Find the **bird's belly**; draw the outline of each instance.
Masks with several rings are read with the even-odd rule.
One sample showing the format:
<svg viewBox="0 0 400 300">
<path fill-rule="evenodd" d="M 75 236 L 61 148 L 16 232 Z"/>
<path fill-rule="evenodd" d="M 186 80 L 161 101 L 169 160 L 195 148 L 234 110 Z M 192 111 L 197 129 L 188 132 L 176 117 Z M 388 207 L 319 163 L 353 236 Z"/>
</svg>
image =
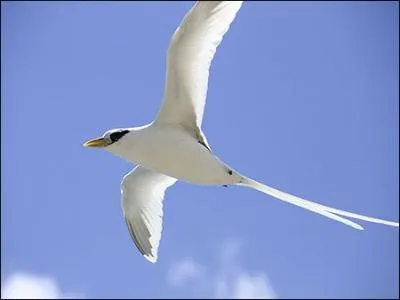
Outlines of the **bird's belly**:
<svg viewBox="0 0 400 300">
<path fill-rule="evenodd" d="M 142 166 L 189 183 L 209 185 L 220 185 L 236 183 L 240 181 L 240 176 L 233 170 L 232 170 L 216 157 L 205 147 L 188 134 L 179 130 L 159 130 L 143 136 L 129 152 L 124 155 L 127 159 Z"/>
</svg>

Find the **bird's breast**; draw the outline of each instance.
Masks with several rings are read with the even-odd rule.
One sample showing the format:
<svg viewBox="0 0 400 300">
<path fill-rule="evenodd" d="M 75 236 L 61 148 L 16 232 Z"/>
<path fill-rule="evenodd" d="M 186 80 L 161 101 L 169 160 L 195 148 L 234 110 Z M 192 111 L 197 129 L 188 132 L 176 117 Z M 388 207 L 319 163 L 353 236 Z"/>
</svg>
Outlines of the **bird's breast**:
<svg viewBox="0 0 400 300">
<path fill-rule="evenodd" d="M 189 183 L 209 185 L 219 185 L 230 184 L 240 181 L 240 176 L 233 171 L 215 156 L 210 151 L 207 147 L 200 143 L 186 131 L 176 126 L 147 128 L 135 133 L 126 140 L 123 146 L 124 150 L 121 156 L 134 163 Z"/>
</svg>

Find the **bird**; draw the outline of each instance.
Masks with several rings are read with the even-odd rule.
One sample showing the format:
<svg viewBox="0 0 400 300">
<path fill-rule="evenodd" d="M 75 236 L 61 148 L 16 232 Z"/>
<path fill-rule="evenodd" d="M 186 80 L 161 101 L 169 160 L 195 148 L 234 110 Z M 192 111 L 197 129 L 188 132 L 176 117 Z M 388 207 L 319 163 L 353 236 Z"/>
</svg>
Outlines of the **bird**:
<svg viewBox="0 0 400 300">
<path fill-rule="evenodd" d="M 121 203 L 124 218 L 131 237 L 138 250 L 149 261 L 153 263 L 157 262 L 163 224 L 163 203 L 166 191 L 179 180 L 192 184 L 207 186 L 241 186 L 251 188 L 273 197 L 345 224 L 359 230 L 363 230 L 362 226 L 348 219 L 351 218 L 398 227 L 399 223 L 366 216 L 330 207 L 295 196 L 266 185 L 242 174 L 227 164 L 216 155 L 211 148 L 202 129 L 202 120 L 206 102 L 210 67 L 218 47 L 242 7 L 243 1 L 196 1 L 185 15 L 173 34 L 167 50 L 165 82 L 163 100 L 155 119 L 150 123 L 139 127 L 119 128 L 106 131 L 102 136 L 85 142 L 82 146 L 101 148 L 135 165 L 134 169 L 124 176 L 121 183 Z"/>
</svg>

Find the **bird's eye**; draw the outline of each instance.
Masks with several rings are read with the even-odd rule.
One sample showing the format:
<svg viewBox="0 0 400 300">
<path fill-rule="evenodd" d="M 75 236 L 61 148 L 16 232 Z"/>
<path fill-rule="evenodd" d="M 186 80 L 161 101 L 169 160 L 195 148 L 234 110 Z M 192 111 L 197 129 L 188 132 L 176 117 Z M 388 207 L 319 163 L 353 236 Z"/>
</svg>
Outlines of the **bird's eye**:
<svg viewBox="0 0 400 300">
<path fill-rule="evenodd" d="M 129 132 L 129 130 L 122 130 L 124 131 L 120 131 L 114 132 L 110 134 L 110 138 L 112 142 L 113 143 L 119 140 L 123 136 Z"/>
</svg>

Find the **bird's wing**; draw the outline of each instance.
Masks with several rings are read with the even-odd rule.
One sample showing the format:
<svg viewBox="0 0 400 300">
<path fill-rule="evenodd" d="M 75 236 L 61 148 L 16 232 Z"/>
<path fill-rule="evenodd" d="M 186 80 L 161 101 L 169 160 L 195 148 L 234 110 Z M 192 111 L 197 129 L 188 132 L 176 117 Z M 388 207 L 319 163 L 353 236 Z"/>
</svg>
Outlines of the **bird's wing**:
<svg viewBox="0 0 400 300">
<path fill-rule="evenodd" d="M 140 166 L 138 166 L 125 176 L 121 184 L 122 206 L 125 219 L 127 225 L 131 236 L 135 244 L 141 253 L 150 261 L 154 263 L 157 259 L 157 255 L 162 231 L 163 200 L 166 189 L 175 183 L 177 179 L 158 173 L 149 170 Z"/>
<path fill-rule="evenodd" d="M 182 22 L 173 35 L 169 47 L 167 55 L 167 61 L 166 82 L 163 103 L 158 114 L 156 121 L 166 123 L 177 123 L 182 125 L 189 130 L 198 130 L 201 126 L 206 98 L 210 65 L 217 48 L 241 6 L 243 1 L 198 1 L 185 16 Z"/>
</svg>

